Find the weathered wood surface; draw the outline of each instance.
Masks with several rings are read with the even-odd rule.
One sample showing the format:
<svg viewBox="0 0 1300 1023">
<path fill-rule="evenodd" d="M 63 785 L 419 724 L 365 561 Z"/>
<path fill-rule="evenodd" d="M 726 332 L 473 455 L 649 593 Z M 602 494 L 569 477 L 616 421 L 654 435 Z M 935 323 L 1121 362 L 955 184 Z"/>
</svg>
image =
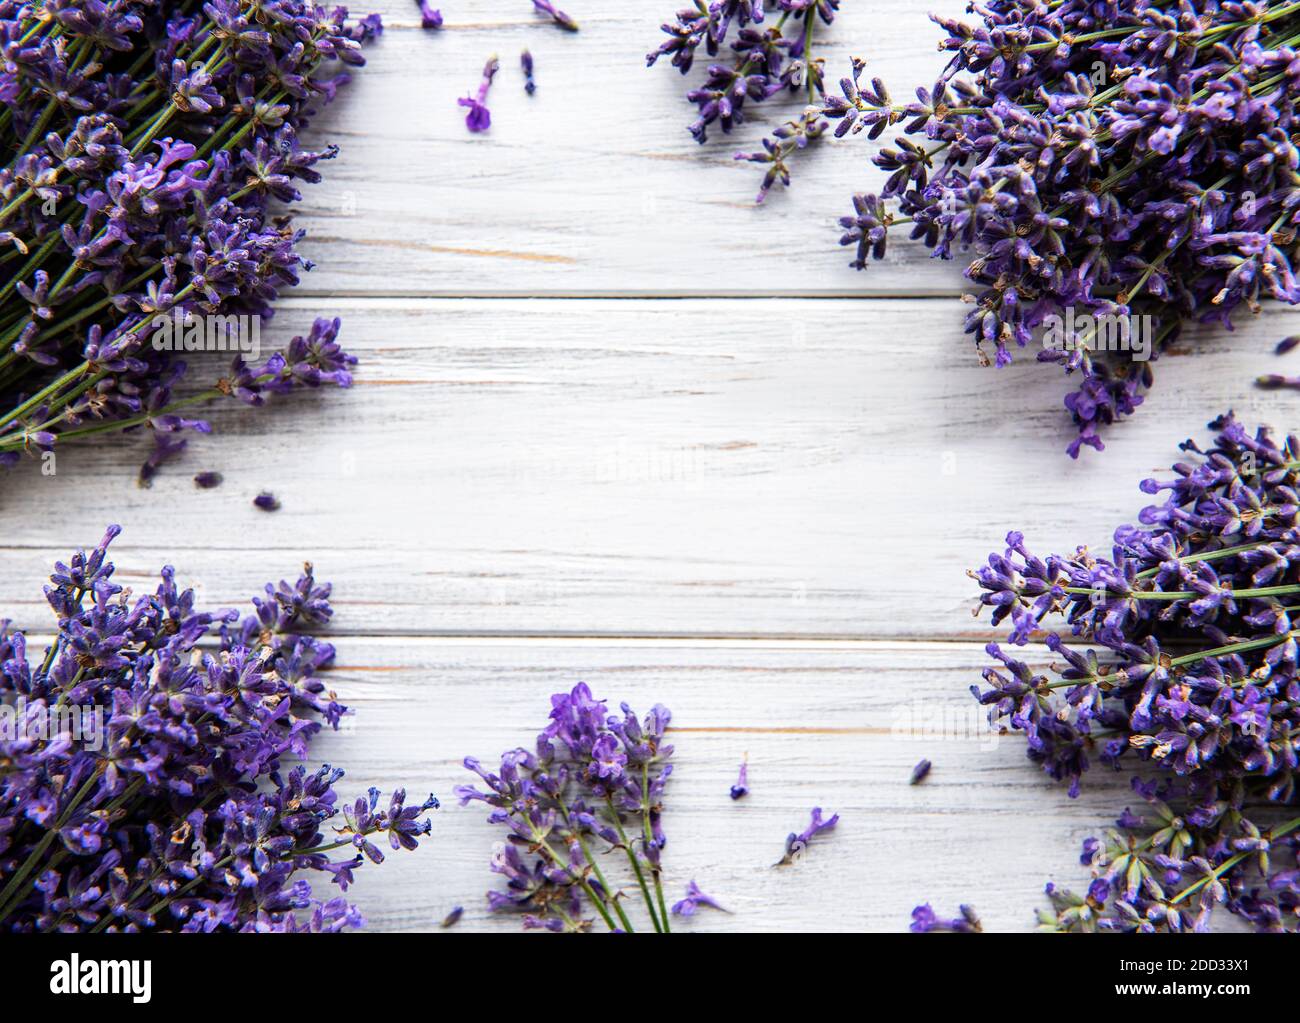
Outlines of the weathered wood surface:
<svg viewBox="0 0 1300 1023">
<path fill-rule="evenodd" d="M 1267 353 L 1295 314 L 1274 310 L 1234 335 L 1186 342 L 1187 355 L 1161 359 L 1149 405 L 1106 435 L 1108 450 L 1068 460 L 1063 373 L 1026 357 L 1004 370 L 980 368 L 960 330 L 960 306 L 952 300 L 368 300 L 289 300 L 263 340 L 281 342 L 321 311 L 344 316 L 344 340 L 362 356 L 352 391 L 294 397 L 257 412 L 231 403 L 213 414 L 216 430 L 146 491 L 134 485 L 144 438 L 66 450 L 52 479 L 29 462 L 8 481 L 0 505 L 7 570 L 0 575 L 0 607 L 27 627 L 46 623 L 39 580 L 50 562 L 120 521 L 119 556 L 124 576 L 143 586 L 167 560 L 220 603 L 244 599 L 267 571 L 291 572 L 308 557 L 337 585 L 341 630 L 369 634 L 980 637 L 986 626 L 968 613 L 976 590 L 964 574 L 1017 527 L 1042 551 L 1108 544 L 1113 529 L 1151 501 L 1136 485 L 1175 460 L 1178 440 L 1203 434 L 1209 415 L 1227 408 L 1286 428 L 1292 397 L 1251 389 L 1252 375 L 1283 361 Z M 224 486 L 200 492 L 190 480 L 200 468 L 221 471 Z M 250 504 L 263 487 L 279 496 L 283 510 L 267 515 Z"/>
<path fill-rule="evenodd" d="M 977 644 L 788 642 L 420 640 L 351 639 L 331 683 L 357 708 L 344 733 L 318 741 L 319 755 L 350 770 L 341 785 L 347 793 L 402 780 L 417 795 L 431 789 L 447 803 L 434 817 L 434 836 L 428 847 L 358 873 L 357 899 L 378 929 L 426 930 L 458 904 L 467 910 L 459 929 L 511 929 L 518 921 L 487 914 L 484 892 L 501 884 L 486 864 L 502 830 L 488 826 L 482 802 L 462 808 L 451 799 L 451 786 L 477 780 L 459 764 L 465 754 L 491 762 L 505 749 L 529 744 L 545 722 L 546 694 L 585 679 L 598 695 L 626 701 L 643 715 L 656 700 L 672 708 L 676 769 L 668 788 L 666 896 L 678 900 L 692 878 L 733 913 L 702 912 L 682 930 L 901 930 L 916 903 L 930 900 L 941 913 L 972 902 L 990 929 L 1030 928 L 1046 880 L 1071 885 L 1086 879 L 1077 854 L 1083 838 L 1111 820 L 1132 797 L 1121 777 L 1097 767 L 1076 801 L 1024 760 L 1022 741 L 990 735 L 980 710 L 964 691 L 985 659 Z M 813 805 L 842 814 L 835 831 L 816 840 L 796 865 L 775 870 L 787 832 L 803 830 Z M 743 755 L 749 754 L 751 795 L 734 803 L 727 794 Z M 909 787 L 910 769 L 924 756 L 935 764 L 927 782 Z"/>
<path fill-rule="evenodd" d="M 827 142 L 797 159 L 794 187 L 757 208 L 753 202 L 762 170 L 733 156 L 761 149 L 760 138 L 804 109 L 798 97 L 776 97 L 747 111 L 748 123 L 697 146 L 686 130 L 696 111 L 684 95 L 702 79 L 708 61 L 703 52 L 686 78 L 665 62 L 647 69 L 643 57 L 664 38 L 658 27 L 681 5 L 677 0 L 627 0 L 572 10 L 583 31 L 565 34 L 530 14 L 527 0 L 445 3 L 446 26 L 440 34 L 420 30 L 414 2 L 387 0 L 375 8 L 390 16 L 384 36 L 318 133 L 342 148 L 300 223 L 312 234 L 306 250 L 320 265 L 304 284 L 309 292 L 402 296 L 593 295 L 881 295 L 950 294 L 961 289 L 960 264 L 932 262 L 922 248 L 902 240 L 886 264 L 861 274 L 849 268 L 850 252 L 838 247 L 838 217 L 850 212 L 853 192 L 879 190 L 886 176 L 868 163 L 876 147 L 863 136 Z M 850 56 L 863 56 L 901 102 L 934 81 L 946 62 L 927 11 L 960 14 L 961 0 L 846 2 L 821 46 L 832 83 L 848 73 Z M 484 60 L 495 52 L 503 63 L 489 97 L 494 122 L 489 133 L 469 137 L 457 99 L 476 88 Z M 526 46 L 536 56 L 538 91 L 525 95 L 517 58 Z"/>
</svg>

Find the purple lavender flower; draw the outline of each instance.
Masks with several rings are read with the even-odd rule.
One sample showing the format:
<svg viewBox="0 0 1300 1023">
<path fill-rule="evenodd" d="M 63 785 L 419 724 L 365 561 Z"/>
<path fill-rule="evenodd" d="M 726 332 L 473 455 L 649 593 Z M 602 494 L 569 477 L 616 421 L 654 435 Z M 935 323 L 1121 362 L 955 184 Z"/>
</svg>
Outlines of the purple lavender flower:
<svg viewBox="0 0 1300 1023">
<path fill-rule="evenodd" d="M 909 782 L 910 785 L 917 785 L 926 779 L 930 773 L 932 766 L 931 761 L 927 759 L 923 759 L 914 766 Z"/>
<path fill-rule="evenodd" d="M 558 10 L 549 0 L 532 0 L 535 12 L 545 15 L 556 25 L 570 32 L 576 32 L 580 29 L 578 23 L 562 10 Z"/>
<path fill-rule="evenodd" d="M 697 106 L 698 116 L 688 127 L 695 141 L 706 143 L 710 126 L 717 124 L 726 135 L 745 121 L 746 105 L 760 103 L 782 93 L 800 95 L 808 108 L 802 115 L 779 126 L 758 152 L 736 153 L 734 158 L 767 165 L 756 202 L 762 203 L 775 184 L 790 184 L 790 159 L 822 135 L 829 125 L 820 112 L 825 96 L 823 60 L 812 55 L 815 21 L 830 25 L 839 6 L 839 0 L 782 0 L 780 18 L 765 29 L 763 5 L 755 0 L 723 0 L 710 4 L 696 0 L 693 6 L 678 11 L 676 20 L 661 26 L 669 38 L 645 58 L 650 67 L 666 54 L 682 74 L 690 73 L 697 50 L 702 44 L 708 56 L 723 58 L 708 64 L 703 82 L 687 93 L 687 99 Z M 729 36 L 733 25 L 738 30 L 733 41 Z"/>
<path fill-rule="evenodd" d="M 107 549 L 121 530 L 111 525 L 97 547 L 56 565 L 45 595 L 58 620 L 56 636 L 41 658 L 31 659 L 24 636 L 0 626 L 0 700 L 22 707 L 22 726 L 0 732 L 0 760 L 7 768 L 0 796 L 0 929 L 11 931 L 335 931 L 363 924 L 360 913 L 342 897 L 321 898 L 305 876 L 312 872 L 346 892 L 361 861 L 348 848 L 371 850 L 370 837 L 387 834 L 393 848 L 413 849 L 429 830 L 428 813 L 438 801 L 407 807 L 401 790 L 383 807 L 376 792 L 356 802 L 359 812 L 341 810 L 334 787 L 345 772 L 327 765 L 311 773 L 301 764 L 323 723 L 336 728 L 346 711 L 320 676 L 334 660 L 334 647 L 300 629 L 329 620 L 328 586 L 316 583 L 310 565 L 294 585 L 267 586 L 253 613 L 196 610 L 194 592 L 178 587 L 172 568 L 164 567 L 157 590 L 133 598 L 116 582 Z M 48 727 L 54 710 L 68 726 Z"/>
<path fill-rule="evenodd" d="M 219 486 L 223 480 L 222 474 L 212 471 L 204 471 L 195 475 L 194 480 L 195 485 L 201 489 L 212 489 Z"/>
<path fill-rule="evenodd" d="M 1300 595 L 1295 523 L 1300 512 L 1300 442 L 1291 437 L 1280 447 L 1263 427 L 1251 434 L 1229 414 L 1210 424 L 1218 435 L 1206 449 L 1188 439 L 1169 479 L 1142 481 L 1141 491 L 1162 498 L 1139 513 L 1140 526 L 1119 526 L 1109 559 L 1080 548 L 1070 555 L 1036 556 L 1018 531 L 974 573 L 994 624 L 1010 621 L 1012 646 L 1027 646 L 1040 636 L 1043 653 L 1023 659 L 993 642 L 987 648 L 995 663 L 973 691 L 997 725 L 1026 734 L 1028 758 L 1076 795 L 1094 758 L 1115 769 L 1142 766 L 1132 785 L 1146 807 L 1140 815 L 1125 810 L 1114 829 L 1085 843 L 1083 859 L 1094 875 L 1084 896 L 1052 887 L 1042 925 L 1055 930 L 1204 930 L 1219 905 L 1264 930 L 1294 928 L 1290 861 L 1300 849 L 1300 819 L 1294 816 L 1300 723 L 1299 659 L 1293 595 Z"/>
<path fill-rule="evenodd" d="M 464 910 L 463 906 L 457 905 L 447 914 L 441 922 L 440 927 L 444 928 L 449 928 L 455 926 L 460 920 L 463 915 Z"/>
<path fill-rule="evenodd" d="M 711 907 L 725 912 L 729 912 L 713 898 L 702 891 L 694 879 L 688 883 L 686 896 L 672 906 L 671 911 L 673 915 L 687 917 L 693 916 L 700 906 Z"/>
<path fill-rule="evenodd" d="M 912 912 L 911 931 L 917 933 L 947 932 L 964 933 L 974 933 L 983 932 L 981 922 L 972 907 L 963 904 L 959 908 L 960 916 L 950 919 L 939 918 L 928 903 L 917 907 Z"/>
<path fill-rule="evenodd" d="M 526 49 L 521 52 L 521 66 L 525 79 L 525 90 L 528 95 L 533 95 L 536 90 L 536 84 L 534 78 L 534 59 L 530 51 Z"/>
<path fill-rule="evenodd" d="M 1154 16 L 1146 0 L 1119 0 L 1107 9 L 1101 31 L 1095 6 L 1080 0 L 1038 6 L 1017 0 L 992 0 L 971 8 L 981 19 L 975 25 L 937 17 L 951 61 L 932 88 L 918 88 L 913 101 L 894 102 L 880 81 L 861 82 L 863 64 L 855 60 L 837 95 L 821 105 L 839 135 L 868 128 L 872 138 L 898 123 L 905 133 L 873 159 L 888 176 L 880 192 L 857 195 L 840 243 L 856 249 L 853 267 L 884 256 L 890 229 L 902 225 L 938 259 L 966 252 L 966 327 L 980 362 L 1006 366 L 1015 350 L 1038 346 L 1037 360 L 1058 365 L 1076 381 L 1064 402 L 1078 433 L 1066 450 L 1075 458 L 1084 446 L 1102 450 L 1101 430 L 1136 411 L 1154 380 L 1152 363 L 1192 320 L 1229 324 L 1239 309 L 1256 310 L 1265 297 L 1300 303 L 1294 267 L 1300 211 L 1292 196 L 1300 153 L 1278 134 L 1293 117 L 1299 91 L 1283 87 L 1300 13 L 1271 7 L 1264 32 L 1252 6 L 1216 5 L 1198 15 Z"/>
<path fill-rule="evenodd" d="M 664 741 L 671 714 L 659 705 L 641 720 L 623 703 L 621 716 L 609 714 L 604 701 L 597 700 L 582 682 L 568 692 L 552 695 L 550 721 L 531 748 L 506 751 L 496 774 L 471 757 L 463 765 L 479 777 L 483 788 L 466 785 L 454 789 L 462 806 L 481 801 L 492 808 L 488 822 L 509 829 L 509 840 L 492 859 L 491 870 L 505 878 L 507 888 L 487 894 L 491 911 L 519 913 L 524 927 L 578 933 L 592 928 L 596 921 L 585 914 L 595 912 L 610 932 L 634 931 L 621 891 L 610 884 L 606 871 L 617 867 L 617 857 L 598 854 L 605 848 L 626 858 L 630 882 L 641 895 L 653 931 L 671 931 L 662 885 L 661 852 L 667 842 L 661 824 L 665 786 L 672 772 L 672 746 Z"/>
<path fill-rule="evenodd" d="M 298 140 L 313 111 L 330 101 L 349 76 L 341 68 L 362 65 L 361 45 L 381 31 L 374 15 L 349 24 L 344 8 L 325 11 L 304 0 L 275 0 L 273 15 L 253 17 L 232 0 L 161 11 L 144 0 L 40 6 L 0 0 L 0 34 L 8 58 L 0 89 L 7 97 L 0 133 L 10 153 L 0 171 L 0 244 L 14 261 L 0 294 L 5 329 L 0 340 L 0 467 L 109 431 L 144 429 L 155 442 L 139 476 L 146 485 L 166 461 L 185 451 L 187 435 L 210 430 L 206 420 L 181 413 L 185 407 L 235 394 L 229 380 L 181 399 L 175 395 L 188 371 L 180 349 L 158 337 L 159 323 L 268 317 L 279 292 L 296 284 L 307 264 L 296 251 L 302 234 L 291 226 L 280 208 L 299 199 L 298 183 L 319 181 L 317 165 L 335 150 L 305 151 Z M 287 394 L 294 382 L 261 380 L 264 391 Z"/>
<path fill-rule="evenodd" d="M 792 833 L 787 836 L 783 858 L 775 866 L 788 866 L 798 861 L 805 853 L 815 837 L 819 834 L 834 829 L 839 819 L 839 814 L 824 819 L 822 807 L 814 807 L 811 812 L 809 825 L 800 834 Z"/>
<path fill-rule="evenodd" d="M 466 116 L 466 124 L 471 132 L 485 132 L 490 128 L 491 116 L 485 101 L 494 76 L 499 68 L 498 59 L 494 54 L 485 64 L 480 84 L 476 95 L 464 97 L 458 100 L 458 105 L 469 108 L 469 112 Z"/>
<path fill-rule="evenodd" d="M 253 500 L 253 504 L 259 509 L 263 511 L 270 512 L 278 511 L 281 506 L 279 501 L 270 491 L 263 491 L 256 496 Z"/>
<path fill-rule="evenodd" d="M 434 30 L 443 28 L 444 20 L 441 10 L 433 8 L 428 0 L 415 0 L 421 14 L 421 27 L 428 30 Z"/>
<path fill-rule="evenodd" d="M 746 755 L 741 764 L 739 770 L 738 781 L 730 788 L 730 798 L 737 801 L 747 795 L 749 791 L 748 784 L 748 761 Z"/>
</svg>

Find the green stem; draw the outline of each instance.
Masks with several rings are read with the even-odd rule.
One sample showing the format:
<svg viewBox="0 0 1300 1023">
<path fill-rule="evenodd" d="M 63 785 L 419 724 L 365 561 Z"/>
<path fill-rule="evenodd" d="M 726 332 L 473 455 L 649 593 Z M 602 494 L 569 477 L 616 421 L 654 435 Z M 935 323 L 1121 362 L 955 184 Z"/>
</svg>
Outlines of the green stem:
<svg viewBox="0 0 1300 1023">
<path fill-rule="evenodd" d="M 612 797 L 607 795 L 606 800 L 614 826 L 636 877 L 648 910 L 654 929 L 656 933 L 665 933 L 660 923 L 651 894 L 639 862 L 622 825 L 620 815 L 613 802 Z"/>
<path fill-rule="evenodd" d="M 570 830 L 575 837 L 587 861 L 591 866 L 603 892 L 607 895 L 626 932 L 634 934 L 634 929 L 614 892 L 607 882 L 596 859 L 592 854 L 582 834 L 581 829 L 573 824 L 570 813 L 562 796 L 556 795 L 556 801 Z"/>
<path fill-rule="evenodd" d="M 649 788 L 648 777 L 648 764 L 642 763 L 641 776 L 643 839 L 648 850 L 654 841 L 650 824 Z M 666 905 L 662 888 L 661 871 L 659 865 L 651 861 L 651 866 L 659 909 L 662 923 L 665 933 L 671 933 L 668 911 Z"/>
<path fill-rule="evenodd" d="M 1215 869 L 1212 873 L 1188 886 L 1172 899 L 1170 904 L 1175 905 L 1213 881 L 1217 881 L 1221 876 L 1254 853 L 1250 851 L 1245 851 L 1236 854 Z M 1267 838 L 1270 842 L 1284 836 L 1300 827 L 1300 816 L 1270 831 Z"/>
<path fill-rule="evenodd" d="M 0 922 L 4 921 L 23 899 L 23 884 L 78 807 L 90 793 L 92 789 L 100 780 L 100 772 L 96 769 L 89 776 L 52 827 L 50 827 L 0 893 Z"/>
<path fill-rule="evenodd" d="M 1123 593 L 1084 587 L 1062 587 L 1064 592 L 1077 595 L 1086 595 L 1101 592 L 1119 599 L 1170 601 L 1197 598 L 1205 595 L 1192 591 L 1134 591 Z M 1252 599 L 1300 593 L 1300 585 L 1283 585 L 1235 590 L 1223 588 L 1221 592 L 1234 598 L 1247 598 Z"/>
</svg>

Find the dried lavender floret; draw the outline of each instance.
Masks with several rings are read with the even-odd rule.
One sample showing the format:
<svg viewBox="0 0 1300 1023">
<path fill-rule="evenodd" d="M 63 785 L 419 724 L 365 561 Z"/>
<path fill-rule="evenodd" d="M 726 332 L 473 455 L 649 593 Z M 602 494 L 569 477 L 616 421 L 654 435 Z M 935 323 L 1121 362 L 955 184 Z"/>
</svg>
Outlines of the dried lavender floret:
<svg viewBox="0 0 1300 1023">
<path fill-rule="evenodd" d="M 963 904 L 959 908 L 960 916 L 950 919 L 938 918 L 929 903 L 917 907 L 913 910 L 910 930 L 916 933 L 949 932 L 962 933 L 978 933 L 983 931 L 981 922 L 972 907 Z"/>
<path fill-rule="evenodd" d="M 440 925 L 443 929 L 452 927 L 458 923 L 463 915 L 464 910 L 463 906 L 457 905 L 445 916 Z"/>
<path fill-rule="evenodd" d="M 694 915 L 701 906 L 710 907 L 725 912 L 729 912 L 715 899 L 702 891 L 695 880 L 691 880 L 688 884 L 686 896 L 672 906 L 671 911 L 674 916 L 690 917 Z"/>
<path fill-rule="evenodd" d="M 528 95 L 533 95 L 536 90 L 536 85 L 534 77 L 534 57 L 528 49 L 522 50 L 520 61 L 525 80 L 525 90 Z"/>
<path fill-rule="evenodd" d="M 837 813 L 828 818 L 824 818 L 822 807 L 812 807 L 809 825 L 800 833 L 791 833 L 787 836 L 783 858 L 774 865 L 778 867 L 787 866 L 798 861 L 804 854 L 816 836 L 834 829 L 840 817 Z"/>
<path fill-rule="evenodd" d="M 211 489 L 219 486 L 223 480 L 222 474 L 212 471 L 206 471 L 195 475 L 194 480 L 195 485 L 201 489 Z"/>
<path fill-rule="evenodd" d="M 546 16 L 557 26 L 571 32 L 578 32 L 580 27 L 575 20 L 562 10 L 558 10 L 550 0 L 532 0 L 535 12 Z"/>
<path fill-rule="evenodd" d="M 346 892 L 363 861 L 383 862 L 382 839 L 394 850 L 417 848 L 437 799 L 408 804 L 401 788 L 382 804 L 376 788 L 351 804 L 341 804 L 334 788 L 345 772 L 327 765 L 311 773 L 302 765 L 323 722 L 335 728 L 347 711 L 320 676 L 334 660 L 334 646 L 307 633 L 329 621 L 331 586 L 317 581 L 309 564 L 295 583 L 267 584 L 252 613 L 196 610 L 194 592 L 179 588 L 172 567 L 164 567 L 157 590 L 134 598 L 116 582 L 107 549 L 121 529 L 111 525 L 99 545 L 56 565 L 44 594 L 58 620 L 57 635 L 42 657 L 32 658 L 24 635 L 0 625 L 0 702 L 22 720 L 0 714 L 0 763 L 7 765 L 0 793 L 0 931 L 334 931 L 363 924 L 360 912 L 343 897 L 325 897 L 305 878 L 313 874 Z"/>
<path fill-rule="evenodd" d="M 268 512 L 278 511 L 281 506 L 279 501 L 274 494 L 268 491 L 263 491 L 254 498 L 252 503 L 260 510 Z"/>
<path fill-rule="evenodd" d="M 494 77 L 499 68 L 498 58 L 494 54 L 485 63 L 479 87 L 476 94 L 463 97 L 457 101 L 460 106 L 469 108 L 466 118 L 466 124 L 471 132 L 479 133 L 487 131 L 491 124 L 491 115 L 486 103 L 487 95 Z"/>
<path fill-rule="evenodd" d="M 749 794 L 748 779 L 748 759 L 746 755 L 740 766 L 737 782 L 730 788 L 730 798 L 733 800 L 738 800 Z"/>
<path fill-rule="evenodd" d="M 909 782 L 910 785 L 916 785 L 922 782 L 929 776 L 932 766 L 931 760 L 923 759 L 914 766 Z"/>
<path fill-rule="evenodd" d="M 432 30 L 443 28 L 444 19 L 440 10 L 432 7 L 428 0 L 415 0 L 421 13 L 421 25 L 423 29 Z"/>
<path fill-rule="evenodd" d="M 1294 272 L 1300 204 L 1296 183 L 1300 159 L 1292 128 L 1300 93 L 1292 68 L 1300 9 L 1280 3 L 1154 6 L 1146 0 L 1117 0 L 1102 11 L 1086 0 L 993 0 L 971 8 L 981 20 L 973 25 L 934 16 L 947 35 L 939 46 L 953 57 L 932 88 L 918 88 L 914 102 L 894 103 L 878 78 L 866 83 L 859 60 L 821 111 L 837 123 L 836 135 L 868 129 L 871 138 L 898 124 L 906 133 L 873 159 L 888 176 L 881 188 L 856 196 L 840 243 L 856 248 L 855 268 L 884 256 L 890 230 L 903 227 L 940 259 L 963 252 L 972 289 L 965 325 L 981 361 L 1007 364 L 1016 348 L 1038 347 L 1037 359 L 1059 365 L 1078 382 L 1064 400 L 1078 432 L 1067 451 L 1076 458 L 1084 445 L 1102 449 L 1101 429 L 1137 410 L 1154 379 L 1152 361 L 1194 320 L 1230 324 L 1234 313 L 1270 296 L 1295 305 L 1300 295 Z"/>
<path fill-rule="evenodd" d="M 1217 436 L 1207 449 L 1188 439 L 1169 480 L 1144 480 L 1140 490 L 1165 499 L 1140 511 L 1139 525 L 1118 527 L 1109 559 L 1082 548 L 1070 555 L 1035 556 L 1018 532 L 974 574 L 995 625 L 1010 620 L 1012 646 L 1041 642 L 1050 666 L 1037 670 L 995 642 L 986 649 L 999 664 L 984 671 L 985 687 L 971 687 L 995 723 L 1026 734 L 1029 758 L 1076 795 L 1092 760 L 1145 769 L 1132 783 L 1147 807 L 1142 816 L 1125 811 L 1116 830 L 1085 845 L 1084 858 L 1096 875 L 1086 897 L 1051 889 L 1052 919 L 1064 929 L 1204 930 L 1220 904 L 1263 930 L 1295 930 L 1300 924 L 1300 817 L 1296 816 L 1296 778 L 1300 755 L 1300 628 L 1293 619 L 1300 606 L 1300 444 L 1293 436 L 1279 446 L 1264 427 L 1251 434 L 1229 413 L 1210 423 Z"/>
</svg>

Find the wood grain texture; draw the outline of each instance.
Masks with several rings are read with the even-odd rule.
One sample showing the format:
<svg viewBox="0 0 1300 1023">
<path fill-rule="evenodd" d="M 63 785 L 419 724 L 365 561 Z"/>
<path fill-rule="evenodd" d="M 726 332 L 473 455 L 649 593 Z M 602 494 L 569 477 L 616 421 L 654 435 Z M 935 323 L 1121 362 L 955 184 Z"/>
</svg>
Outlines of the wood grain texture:
<svg viewBox="0 0 1300 1023">
<path fill-rule="evenodd" d="M 1077 856 L 1082 838 L 1107 825 L 1132 798 L 1121 776 L 1095 768 L 1080 799 L 1073 800 L 1025 760 L 1021 740 L 994 736 L 964 688 L 977 678 L 985 656 L 976 644 L 730 643 L 354 639 L 344 641 L 331 683 L 357 711 L 341 733 L 317 740 L 315 754 L 348 770 L 343 792 L 402 782 L 419 796 L 432 789 L 444 802 L 426 847 L 359 872 L 354 896 L 375 929 L 428 931 L 456 904 L 467 910 L 458 930 L 516 930 L 517 920 L 487 913 L 484 892 L 500 883 L 486 865 L 501 830 L 487 825 L 481 802 L 461 809 L 451 797 L 452 786 L 476 780 L 459 763 L 466 754 L 491 764 L 506 749 L 529 744 L 545 722 L 547 695 L 585 679 L 597 695 L 645 713 L 655 701 L 672 708 L 676 768 L 667 792 L 666 895 L 676 901 L 692 878 L 734 912 L 704 912 L 681 930 L 903 930 L 915 905 L 930 900 L 941 913 L 972 902 L 992 930 L 1031 927 L 1046 879 L 1073 886 L 1085 878 Z M 842 815 L 836 831 L 816 841 L 797 865 L 775 870 L 787 832 L 802 830 L 814 804 Z M 737 802 L 727 796 L 744 753 L 749 754 L 751 795 Z M 924 756 L 935 764 L 930 779 L 909 787 L 911 767 Z"/>
<path fill-rule="evenodd" d="M 47 618 L 37 581 L 77 544 L 94 543 L 109 520 L 123 524 L 118 563 L 132 585 L 146 585 L 165 560 L 221 603 L 245 599 L 270 565 L 288 574 L 307 558 L 338 585 L 340 631 L 367 634 L 751 635 L 979 638 L 985 626 L 968 614 L 976 589 L 964 574 L 1017 527 L 1042 551 L 1108 544 L 1112 530 L 1149 503 L 1136 484 L 1174 461 L 1179 439 L 1203 435 L 1207 418 L 1231 406 L 1249 420 L 1295 426 L 1291 395 L 1252 390 L 1250 380 L 1263 367 L 1286 363 L 1266 354 L 1296 314 L 1274 310 L 1232 336 L 1200 336 L 1160 362 L 1148 407 L 1107 433 L 1108 451 L 1072 462 L 1063 453 L 1071 430 L 1059 402 L 1067 381 L 1058 369 L 1023 358 L 1006 370 L 981 369 L 960 332 L 961 305 L 951 300 L 385 301 L 288 301 L 264 341 L 281 342 L 319 311 L 343 314 L 346 340 L 363 357 L 352 391 L 294 398 L 260 411 L 231 404 L 212 415 L 217 428 L 146 492 L 131 481 L 144 451 L 132 438 L 65 451 L 52 479 L 28 463 L 9 480 L 0 507 L 7 570 L 0 574 L 0 607 L 25 626 L 44 627 Z M 222 488 L 199 492 L 189 479 L 200 468 L 224 473 Z M 265 487 L 282 499 L 278 514 L 256 511 L 250 499 Z"/>
<path fill-rule="evenodd" d="M 802 112 L 798 97 L 774 98 L 747 111 L 750 120 L 727 136 L 716 130 L 702 147 L 686 131 L 695 111 L 684 95 L 702 80 L 708 60 L 702 56 L 686 78 L 666 64 L 646 69 L 644 55 L 663 39 L 659 26 L 679 5 L 676 0 L 620 0 L 615 4 L 570 4 L 583 30 L 570 35 L 529 14 L 528 0 L 468 0 L 444 7 L 448 25 L 441 33 L 419 30 L 413 2 L 389 0 L 375 5 L 389 25 L 366 66 L 321 122 L 318 134 L 342 147 L 321 185 L 312 187 L 300 207 L 309 238 L 305 250 L 318 264 L 301 293 L 415 296 L 580 295 L 949 294 L 961 289 L 960 263 L 934 263 L 920 247 L 901 239 L 886 264 L 860 274 L 847 267 L 852 255 L 838 247 L 838 217 L 851 211 L 852 193 L 880 189 L 886 176 L 868 163 L 876 147 L 861 136 L 822 144 L 796 161 L 794 187 L 754 206 L 762 169 L 733 159 L 736 151 L 753 152 L 776 125 Z M 831 83 L 847 74 L 850 55 L 864 56 L 901 102 L 934 81 L 946 62 L 928 11 L 959 15 L 962 0 L 882 0 L 846 3 L 820 45 Z M 484 59 L 497 52 L 503 65 L 490 94 L 493 124 L 487 134 L 470 136 L 456 100 L 476 87 Z M 526 45 L 536 57 L 538 92 L 525 95 L 517 57 Z"/>
</svg>

